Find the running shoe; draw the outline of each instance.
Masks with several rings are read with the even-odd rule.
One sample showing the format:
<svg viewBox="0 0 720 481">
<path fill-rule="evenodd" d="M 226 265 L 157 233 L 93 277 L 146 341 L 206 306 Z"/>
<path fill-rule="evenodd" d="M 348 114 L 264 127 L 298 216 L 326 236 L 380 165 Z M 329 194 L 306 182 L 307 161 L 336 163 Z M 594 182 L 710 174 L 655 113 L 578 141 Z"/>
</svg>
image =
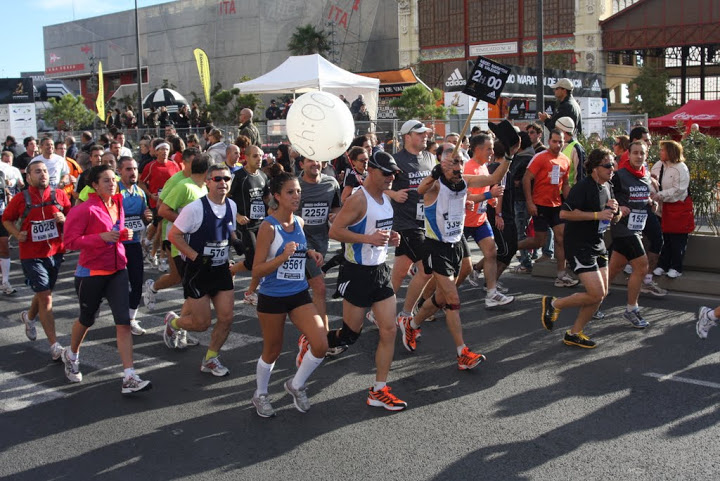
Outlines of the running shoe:
<svg viewBox="0 0 720 481">
<path fill-rule="evenodd" d="M 592 318 L 596 320 L 601 320 L 605 318 L 606 316 L 606 315 L 603 310 L 598 309 L 593 315 Z"/>
<path fill-rule="evenodd" d="M 266 394 L 261 394 L 257 396 L 253 396 L 252 402 L 256 409 L 258 416 L 265 418 L 274 417 L 276 414 Z"/>
<path fill-rule="evenodd" d="M 471 273 L 467 278 L 468 282 L 474 287 L 479 287 L 481 284 L 480 280 L 481 278 L 480 272 L 473 268 L 471 271 Z"/>
<path fill-rule="evenodd" d="M 499 293 L 505 294 L 509 292 L 509 288 L 508 288 L 503 284 L 499 281 L 497 281 L 496 284 L 496 291 L 501 292 Z M 486 293 L 489 290 L 486 284 L 483 285 L 483 289 Z"/>
<path fill-rule="evenodd" d="M 546 330 L 552 330 L 560 312 L 560 310 L 553 307 L 552 302 L 556 300 L 556 297 L 548 296 L 542 296 L 541 319 L 543 326 Z"/>
<path fill-rule="evenodd" d="M 561 276 L 557 277 L 554 282 L 554 287 L 575 287 L 579 282 L 579 280 L 572 277 L 566 273 Z"/>
<path fill-rule="evenodd" d="M 225 376 L 229 374 L 229 370 L 220 362 L 219 357 L 214 357 L 207 360 L 203 360 L 200 367 L 201 372 L 210 373 L 217 377 L 221 377 Z"/>
<path fill-rule="evenodd" d="M 152 383 L 148 380 L 142 380 L 136 373 L 130 376 L 123 379 L 121 394 L 131 394 L 137 392 L 146 391 L 152 389 Z"/>
<path fill-rule="evenodd" d="M 682 272 L 680 272 L 676 270 L 671 268 L 667 273 L 667 275 L 668 277 L 673 279 L 681 277 L 683 275 Z"/>
<path fill-rule="evenodd" d="M 696 333 L 700 339 L 706 339 L 711 328 L 718 324 L 710 318 L 710 313 L 714 310 L 710 308 L 704 306 L 700 308 L 698 314 L 698 319 L 696 323 Z"/>
<path fill-rule="evenodd" d="M 412 310 L 411 315 L 414 319 L 417 315 L 422 304 L 419 300 L 414 306 Z M 435 314 L 431 314 L 428 318 L 423 321 L 425 322 L 434 322 L 436 319 Z"/>
<path fill-rule="evenodd" d="M 329 347 L 325 355 L 326 358 L 330 358 L 338 356 L 344 352 L 350 347 L 346 345 L 341 345 L 339 346 L 333 347 Z"/>
<path fill-rule="evenodd" d="M 50 351 L 51 357 L 53 361 L 60 361 L 61 359 L 62 353 L 64 349 L 60 344 L 56 342 L 55 344 L 50 347 Z"/>
<path fill-rule="evenodd" d="M 630 264 L 626 264 L 623 270 L 625 274 L 630 275 L 633 273 L 633 269 L 631 265 Z"/>
<path fill-rule="evenodd" d="M 152 279 L 147 279 L 143 285 L 142 295 L 143 301 L 145 305 L 148 310 L 154 310 L 156 302 L 156 296 L 157 292 L 153 292 L 154 280 Z"/>
<path fill-rule="evenodd" d="M 374 314 L 370 309 L 366 314 L 366 319 L 371 323 L 376 326 L 378 326 L 377 325 Z"/>
<path fill-rule="evenodd" d="M 633 327 L 639 329 L 643 329 L 649 326 L 649 323 L 643 319 L 639 312 L 639 309 L 634 309 L 631 311 L 625 311 L 623 315 L 624 318 L 631 323 Z"/>
<path fill-rule="evenodd" d="M 653 271 L 653 274 L 656 276 L 661 276 L 666 274 L 666 271 L 660 267 L 656 267 Z"/>
<path fill-rule="evenodd" d="M 61 356 L 64 366 L 65 375 L 70 382 L 78 383 L 82 381 L 82 374 L 79 369 L 79 360 L 73 361 L 69 359 L 68 354 L 69 347 L 63 349 Z"/>
<path fill-rule="evenodd" d="M 414 277 L 417 273 L 418 272 L 417 265 L 415 264 L 413 264 L 409 270 L 409 273 L 410 277 Z"/>
<path fill-rule="evenodd" d="M 140 326 L 139 321 L 133 319 L 130 322 L 131 329 L 131 333 L 136 336 L 140 336 L 146 333 L 146 330 Z"/>
<path fill-rule="evenodd" d="M 158 268 L 159 264 L 158 258 L 157 255 L 151 255 L 149 258 L 149 262 L 152 267 L 154 268 Z"/>
<path fill-rule="evenodd" d="M 412 352 L 416 349 L 417 345 L 416 343 L 417 329 L 412 328 L 411 325 L 412 318 L 406 318 L 408 317 L 402 319 L 402 324 L 399 326 L 401 331 L 402 337 L 402 341 L 404 346 L 408 351 Z"/>
<path fill-rule="evenodd" d="M 468 347 L 464 347 L 461 354 L 457 357 L 459 370 L 468 370 L 472 369 L 487 359 L 483 354 L 478 354 L 470 351 Z"/>
<path fill-rule="evenodd" d="M 172 327 L 171 322 L 178 317 L 172 310 L 165 315 L 164 320 L 165 327 L 163 331 L 163 338 L 166 346 L 170 349 L 177 349 L 179 345 L 178 331 Z"/>
<path fill-rule="evenodd" d="M 305 335 L 301 335 L 298 341 L 298 353 L 295 360 L 297 369 L 301 364 L 303 359 L 309 348 L 309 342 Z"/>
<path fill-rule="evenodd" d="M 35 341 L 37 337 L 36 319 L 29 319 L 27 311 L 22 311 L 20 315 L 20 320 L 24 325 L 25 329 L 25 333 L 27 337 L 30 341 Z"/>
<path fill-rule="evenodd" d="M 245 292 L 243 302 L 250 305 L 257 306 L 258 301 L 258 297 L 256 293 L 253 293 Z"/>
<path fill-rule="evenodd" d="M 568 345 L 577 346 L 583 348 L 591 349 L 596 347 L 596 343 L 583 333 L 571 334 L 569 330 L 565 334 L 563 340 L 564 344 Z"/>
<path fill-rule="evenodd" d="M 506 305 L 514 301 L 514 296 L 507 296 L 502 293 L 498 290 L 492 297 L 486 296 L 485 300 L 485 304 L 486 308 L 490 308 L 498 306 Z"/>
<path fill-rule="evenodd" d="M 0 285 L 0 289 L 4 295 L 5 295 L 9 296 L 14 294 L 18 291 L 16 289 L 12 287 L 9 283 L 5 283 L 5 284 Z"/>
<path fill-rule="evenodd" d="M 189 335 L 187 330 L 182 329 L 177 331 L 178 345 L 178 349 L 184 349 L 188 347 L 196 346 L 200 343 L 199 339 L 193 336 Z"/>
<path fill-rule="evenodd" d="M 158 267 L 158 271 L 164 273 L 169 271 L 169 266 L 167 260 L 164 258 L 162 258 L 159 263 Z"/>
<path fill-rule="evenodd" d="M 525 266 L 521 265 L 517 265 L 513 270 L 514 273 L 519 274 L 528 274 L 532 273 L 532 268 L 530 267 Z"/>
<path fill-rule="evenodd" d="M 401 400 L 391 393 L 391 388 L 386 385 L 385 387 L 377 391 L 370 387 L 367 401 L 367 405 L 375 407 L 382 407 L 390 411 L 399 411 L 407 408 L 407 403 Z"/>
<path fill-rule="evenodd" d="M 311 405 L 307 397 L 306 388 L 305 386 L 297 389 L 293 389 L 291 379 L 288 379 L 284 384 L 284 388 L 286 392 L 292 396 L 294 404 L 297 410 L 302 413 L 306 413 L 310 409 Z"/>
<path fill-rule="evenodd" d="M 658 297 L 663 297 L 667 295 L 668 291 L 662 288 L 654 281 L 650 281 L 649 283 L 643 282 L 641 288 L 641 294 L 649 294 Z"/>
</svg>

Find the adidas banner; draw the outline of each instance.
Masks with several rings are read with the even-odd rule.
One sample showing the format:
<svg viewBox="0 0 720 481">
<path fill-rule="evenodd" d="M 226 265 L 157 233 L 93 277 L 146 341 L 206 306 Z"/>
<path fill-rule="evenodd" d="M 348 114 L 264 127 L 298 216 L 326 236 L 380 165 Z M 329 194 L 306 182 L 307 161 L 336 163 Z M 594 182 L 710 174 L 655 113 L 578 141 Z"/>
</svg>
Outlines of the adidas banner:
<svg viewBox="0 0 720 481">
<path fill-rule="evenodd" d="M 485 101 L 491 104 L 496 104 L 501 95 L 506 82 L 510 73 L 510 67 L 501 64 L 484 57 L 479 56 L 470 74 L 465 87 L 462 92 L 479 100 Z"/>
</svg>

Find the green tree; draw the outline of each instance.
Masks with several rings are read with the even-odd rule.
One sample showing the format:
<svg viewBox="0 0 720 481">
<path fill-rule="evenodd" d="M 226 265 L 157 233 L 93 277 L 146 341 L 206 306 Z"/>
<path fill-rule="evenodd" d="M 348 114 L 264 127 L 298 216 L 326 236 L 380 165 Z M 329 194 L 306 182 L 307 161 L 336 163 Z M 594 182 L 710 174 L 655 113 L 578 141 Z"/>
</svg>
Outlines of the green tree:
<svg viewBox="0 0 720 481">
<path fill-rule="evenodd" d="M 60 99 L 49 98 L 50 108 L 45 111 L 44 116 L 45 121 L 55 126 L 56 130 L 72 131 L 92 125 L 95 118 L 95 112 L 89 110 L 84 104 L 84 98 L 68 93 Z"/>
<path fill-rule="evenodd" d="M 257 94 L 249 94 L 241 95 L 239 89 L 235 88 L 227 90 L 218 82 L 212 88 L 210 94 L 210 104 L 204 103 L 204 95 L 202 97 L 193 91 L 190 94 L 192 101 L 197 103 L 203 112 L 208 112 L 210 115 L 214 124 L 219 125 L 232 125 L 238 122 L 240 110 L 247 107 L 254 111 L 262 106 L 260 98 Z M 243 76 L 241 82 L 251 80 L 251 77 Z"/>
<path fill-rule="evenodd" d="M 675 109 L 675 106 L 668 105 L 668 100 L 670 93 L 668 85 L 669 81 L 669 75 L 664 71 L 655 69 L 645 65 L 641 70 L 639 75 L 629 83 L 630 91 L 630 104 L 632 113 L 646 113 L 650 118 L 664 115 Z"/>
<path fill-rule="evenodd" d="M 412 119 L 427 120 L 431 119 L 446 120 L 449 113 L 453 114 L 457 112 L 453 106 L 449 109 L 442 104 L 443 92 L 437 88 L 430 91 L 421 84 L 417 84 L 405 89 L 400 97 L 395 98 L 390 102 L 390 106 L 397 109 L 397 115 L 399 119 Z"/>
<path fill-rule="evenodd" d="M 295 31 L 292 35 L 287 45 L 288 49 L 292 55 L 301 55 L 318 54 L 325 56 L 331 49 L 329 38 L 329 34 L 322 30 L 318 30 L 311 24 L 297 27 Z"/>
</svg>

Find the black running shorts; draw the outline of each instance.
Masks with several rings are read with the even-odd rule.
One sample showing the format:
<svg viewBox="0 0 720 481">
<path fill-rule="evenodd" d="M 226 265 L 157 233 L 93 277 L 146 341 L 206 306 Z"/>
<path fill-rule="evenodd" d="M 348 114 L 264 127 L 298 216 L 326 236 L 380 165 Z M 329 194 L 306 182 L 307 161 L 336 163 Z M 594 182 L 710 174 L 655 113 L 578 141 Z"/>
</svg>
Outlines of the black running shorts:
<svg viewBox="0 0 720 481">
<path fill-rule="evenodd" d="M 359 307 L 371 307 L 374 303 L 379 302 L 395 295 L 391 285 L 390 267 L 384 263 L 376 266 L 366 266 L 344 261 L 344 262 L 339 274 L 338 285 L 338 290 L 342 297 L 353 305 Z"/>
</svg>

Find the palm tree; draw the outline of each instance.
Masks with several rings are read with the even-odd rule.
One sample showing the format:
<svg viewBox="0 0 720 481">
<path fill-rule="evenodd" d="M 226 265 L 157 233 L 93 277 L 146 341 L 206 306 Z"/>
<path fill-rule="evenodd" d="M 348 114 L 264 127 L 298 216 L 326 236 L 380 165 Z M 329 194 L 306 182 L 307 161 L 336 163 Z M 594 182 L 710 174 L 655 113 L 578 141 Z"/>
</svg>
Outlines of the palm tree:
<svg viewBox="0 0 720 481">
<path fill-rule="evenodd" d="M 295 33 L 292 34 L 287 46 L 292 55 L 304 55 L 315 54 L 326 55 L 331 49 L 329 39 L 329 35 L 323 30 L 317 30 L 311 23 L 304 26 L 297 27 Z"/>
</svg>

